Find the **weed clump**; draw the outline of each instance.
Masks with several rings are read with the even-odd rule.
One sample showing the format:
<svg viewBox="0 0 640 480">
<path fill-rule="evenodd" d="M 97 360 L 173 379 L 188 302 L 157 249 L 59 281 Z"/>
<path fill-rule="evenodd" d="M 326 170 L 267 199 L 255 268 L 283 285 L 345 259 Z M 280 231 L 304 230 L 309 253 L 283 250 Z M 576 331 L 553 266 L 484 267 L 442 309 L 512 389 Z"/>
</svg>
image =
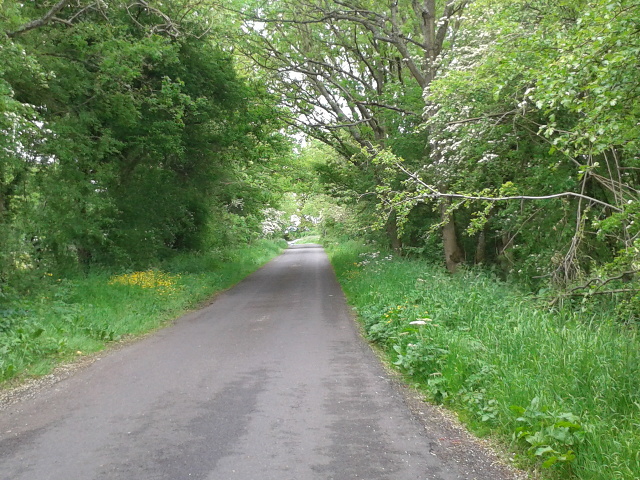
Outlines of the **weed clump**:
<svg viewBox="0 0 640 480">
<path fill-rule="evenodd" d="M 146 289 L 154 289 L 161 295 L 169 295 L 178 293 L 179 285 L 180 275 L 173 275 L 153 269 L 145 271 L 139 271 L 113 276 L 108 281 L 108 285 L 119 285 L 134 286 Z"/>
</svg>

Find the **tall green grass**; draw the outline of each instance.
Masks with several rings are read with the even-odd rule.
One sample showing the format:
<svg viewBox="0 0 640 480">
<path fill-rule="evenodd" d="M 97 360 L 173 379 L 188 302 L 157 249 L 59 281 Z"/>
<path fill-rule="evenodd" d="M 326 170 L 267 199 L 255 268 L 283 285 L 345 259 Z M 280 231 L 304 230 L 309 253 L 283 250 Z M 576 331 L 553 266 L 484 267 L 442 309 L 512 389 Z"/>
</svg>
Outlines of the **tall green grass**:
<svg viewBox="0 0 640 480">
<path fill-rule="evenodd" d="M 153 330 L 202 302 L 216 293 L 233 285 L 275 256 L 286 246 L 285 242 L 262 241 L 240 248 L 221 249 L 203 254 L 183 254 L 142 272 L 94 272 L 82 277 L 54 279 L 50 278 L 49 285 L 36 295 L 0 302 L 0 382 L 32 375 L 46 374 L 57 364 L 81 355 L 103 349 L 108 343 Z"/>
<path fill-rule="evenodd" d="M 482 271 L 467 271 L 451 276 L 440 268 L 423 261 L 389 257 L 386 253 L 376 253 L 355 242 L 328 245 L 333 265 L 350 302 L 356 310 L 369 338 L 384 349 L 390 362 L 398 368 L 432 400 L 449 406 L 477 433 L 494 435 L 516 453 L 517 464 L 538 471 L 539 478 L 558 479 L 576 478 L 593 480 L 640 479 L 640 341 L 637 328 L 614 323 L 605 315 L 586 317 L 567 311 L 549 312 L 512 286 Z"/>
</svg>

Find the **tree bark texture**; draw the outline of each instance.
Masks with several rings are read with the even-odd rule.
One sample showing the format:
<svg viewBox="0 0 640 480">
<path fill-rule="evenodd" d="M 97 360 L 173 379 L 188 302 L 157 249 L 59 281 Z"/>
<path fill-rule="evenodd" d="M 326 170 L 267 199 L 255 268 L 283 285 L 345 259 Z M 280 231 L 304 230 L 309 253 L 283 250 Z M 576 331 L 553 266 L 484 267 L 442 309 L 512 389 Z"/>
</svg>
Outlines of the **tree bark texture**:
<svg viewBox="0 0 640 480">
<path fill-rule="evenodd" d="M 457 234 L 452 213 L 448 213 L 448 203 L 443 203 L 440 207 L 442 222 L 443 220 L 442 235 L 446 267 L 450 273 L 455 273 L 457 269 L 458 264 L 464 260 L 464 254 L 458 243 Z"/>
<path fill-rule="evenodd" d="M 395 210 L 393 210 L 388 219 L 386 226 L 386 231 L 387 237 L 392 248 L 395 253 L 400 253 L 402 248 L 402 241 L 398 235 L 397 222 L 396 223 L 397 217 Z"/>
</svg>

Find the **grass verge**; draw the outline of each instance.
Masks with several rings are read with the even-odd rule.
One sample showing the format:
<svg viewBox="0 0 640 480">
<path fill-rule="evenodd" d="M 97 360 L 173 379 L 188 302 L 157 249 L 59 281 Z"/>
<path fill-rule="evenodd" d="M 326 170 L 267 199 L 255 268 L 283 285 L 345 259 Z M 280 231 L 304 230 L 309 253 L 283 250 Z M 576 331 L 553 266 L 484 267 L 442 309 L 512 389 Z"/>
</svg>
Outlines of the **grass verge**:
<svg viewBox="0 0 640 480">
<path fill-rule="evenodd" d="M 94 272 L 84 277 L 59 279 L 50 278 L 50 285 L 37 295 L 0 304 L 0 382 L 13 384 L 21 378 L 47 374 L 59 363 L 69 361 L 77 356 L 101 350 L 110 342 L 145 333 L 159 327 L 209 298 L 214 294 L 233 285 L 281 252 L 287 243 L 264 240 L 241 248 L 219 250 L 199 255 L 194 254 L 177 256 L 153 269 L 134 272 Z"/>
<path fill-rule="evenodd" d="M 336 272 L 350 303 L 357 312 L 368 338 L 383 349 L 389 362 L 395 366 L 432 401 L 451 407 L 476 435 L 491 435 L 515 453 L 516 466 L 529 468 L 540 479 L 628 480 L 640 478 L 640 341 L 637 328 L 613 323 L 605 315 L 587 318 L 565 311 L 546 312 L 514 287 L 480 271 L 467 271 L 451 276 L 442 269 L 422 261 L 396 258 L 386 253 L 376 252 L 356 242 L 342 242 L 326 245 Z"/>
</svg>

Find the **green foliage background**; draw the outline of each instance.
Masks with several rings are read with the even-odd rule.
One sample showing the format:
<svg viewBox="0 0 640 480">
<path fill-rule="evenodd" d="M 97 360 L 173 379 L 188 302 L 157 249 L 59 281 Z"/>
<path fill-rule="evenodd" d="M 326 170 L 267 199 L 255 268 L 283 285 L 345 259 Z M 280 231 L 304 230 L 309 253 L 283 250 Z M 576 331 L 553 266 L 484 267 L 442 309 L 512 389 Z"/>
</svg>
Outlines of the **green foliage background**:
<svg viewBox="0 0 640 480">
<path fill-rule="evenodd" d="M 217 17 L 198 14 L 188 2 L 136 4 L 123 3 L 67 5 L 57 13 L 57 19 L 35 29 L 19 30 L 30 21 L 45 18 L 53 2 L 3 2 L 0 6 L 0 131 L 0 229 L 0 292 L 22 289 L 42 274 L 86 269 L 96 265 L 140 267 L 177 252 L 200 250 L 253 241 L 258 235 L 264 205 L 278 200 L 277 178 L 265 174 L 265 169 L 278 170 L 289 148 L 281 133 L 274 100 L 261 85 L 237 74 L 233 57 L 214 35 Z"/>
<path fill-rule="evenodd" d="M 0 377 L 49 369 L 51 358 L 97 347 L 121 335 L 148 328 L 131 317 L 122 324 L 92 308 L 109 295 L 122 292 L 119 315 L 130 291 L 107 280 L 163 267 L 168 275 L 192 271 L 184 285 L 197 290 L 215 277 L 241 244 L 262 252 L 260 237 L 319 235 L 341 239 L 333 255 L 347 293 L 352 295 L 371 339 L 388 348 L 391 361 L 423 386 L 430 398 L 453 406 L 480 431 L 498 431 L 511 440 L 528 466 L 549 468 L 551 478 L 637 478 L 637 328 L 640 316 L 640 5 L 637 0 L 396 0 L 277 0 L 72 1 L 0 2 Z M 151 310 L 161 294 L 140 290 L 138 300 Z M 353 251 L 362 243 L 390 246 L 394 252 Z M 178 312 L 192 297 L 182 296 L 175 305 L 168 299 L 166 312 Z M 87 303 L 75 302 L 85 289 Z"/>
</svg>

